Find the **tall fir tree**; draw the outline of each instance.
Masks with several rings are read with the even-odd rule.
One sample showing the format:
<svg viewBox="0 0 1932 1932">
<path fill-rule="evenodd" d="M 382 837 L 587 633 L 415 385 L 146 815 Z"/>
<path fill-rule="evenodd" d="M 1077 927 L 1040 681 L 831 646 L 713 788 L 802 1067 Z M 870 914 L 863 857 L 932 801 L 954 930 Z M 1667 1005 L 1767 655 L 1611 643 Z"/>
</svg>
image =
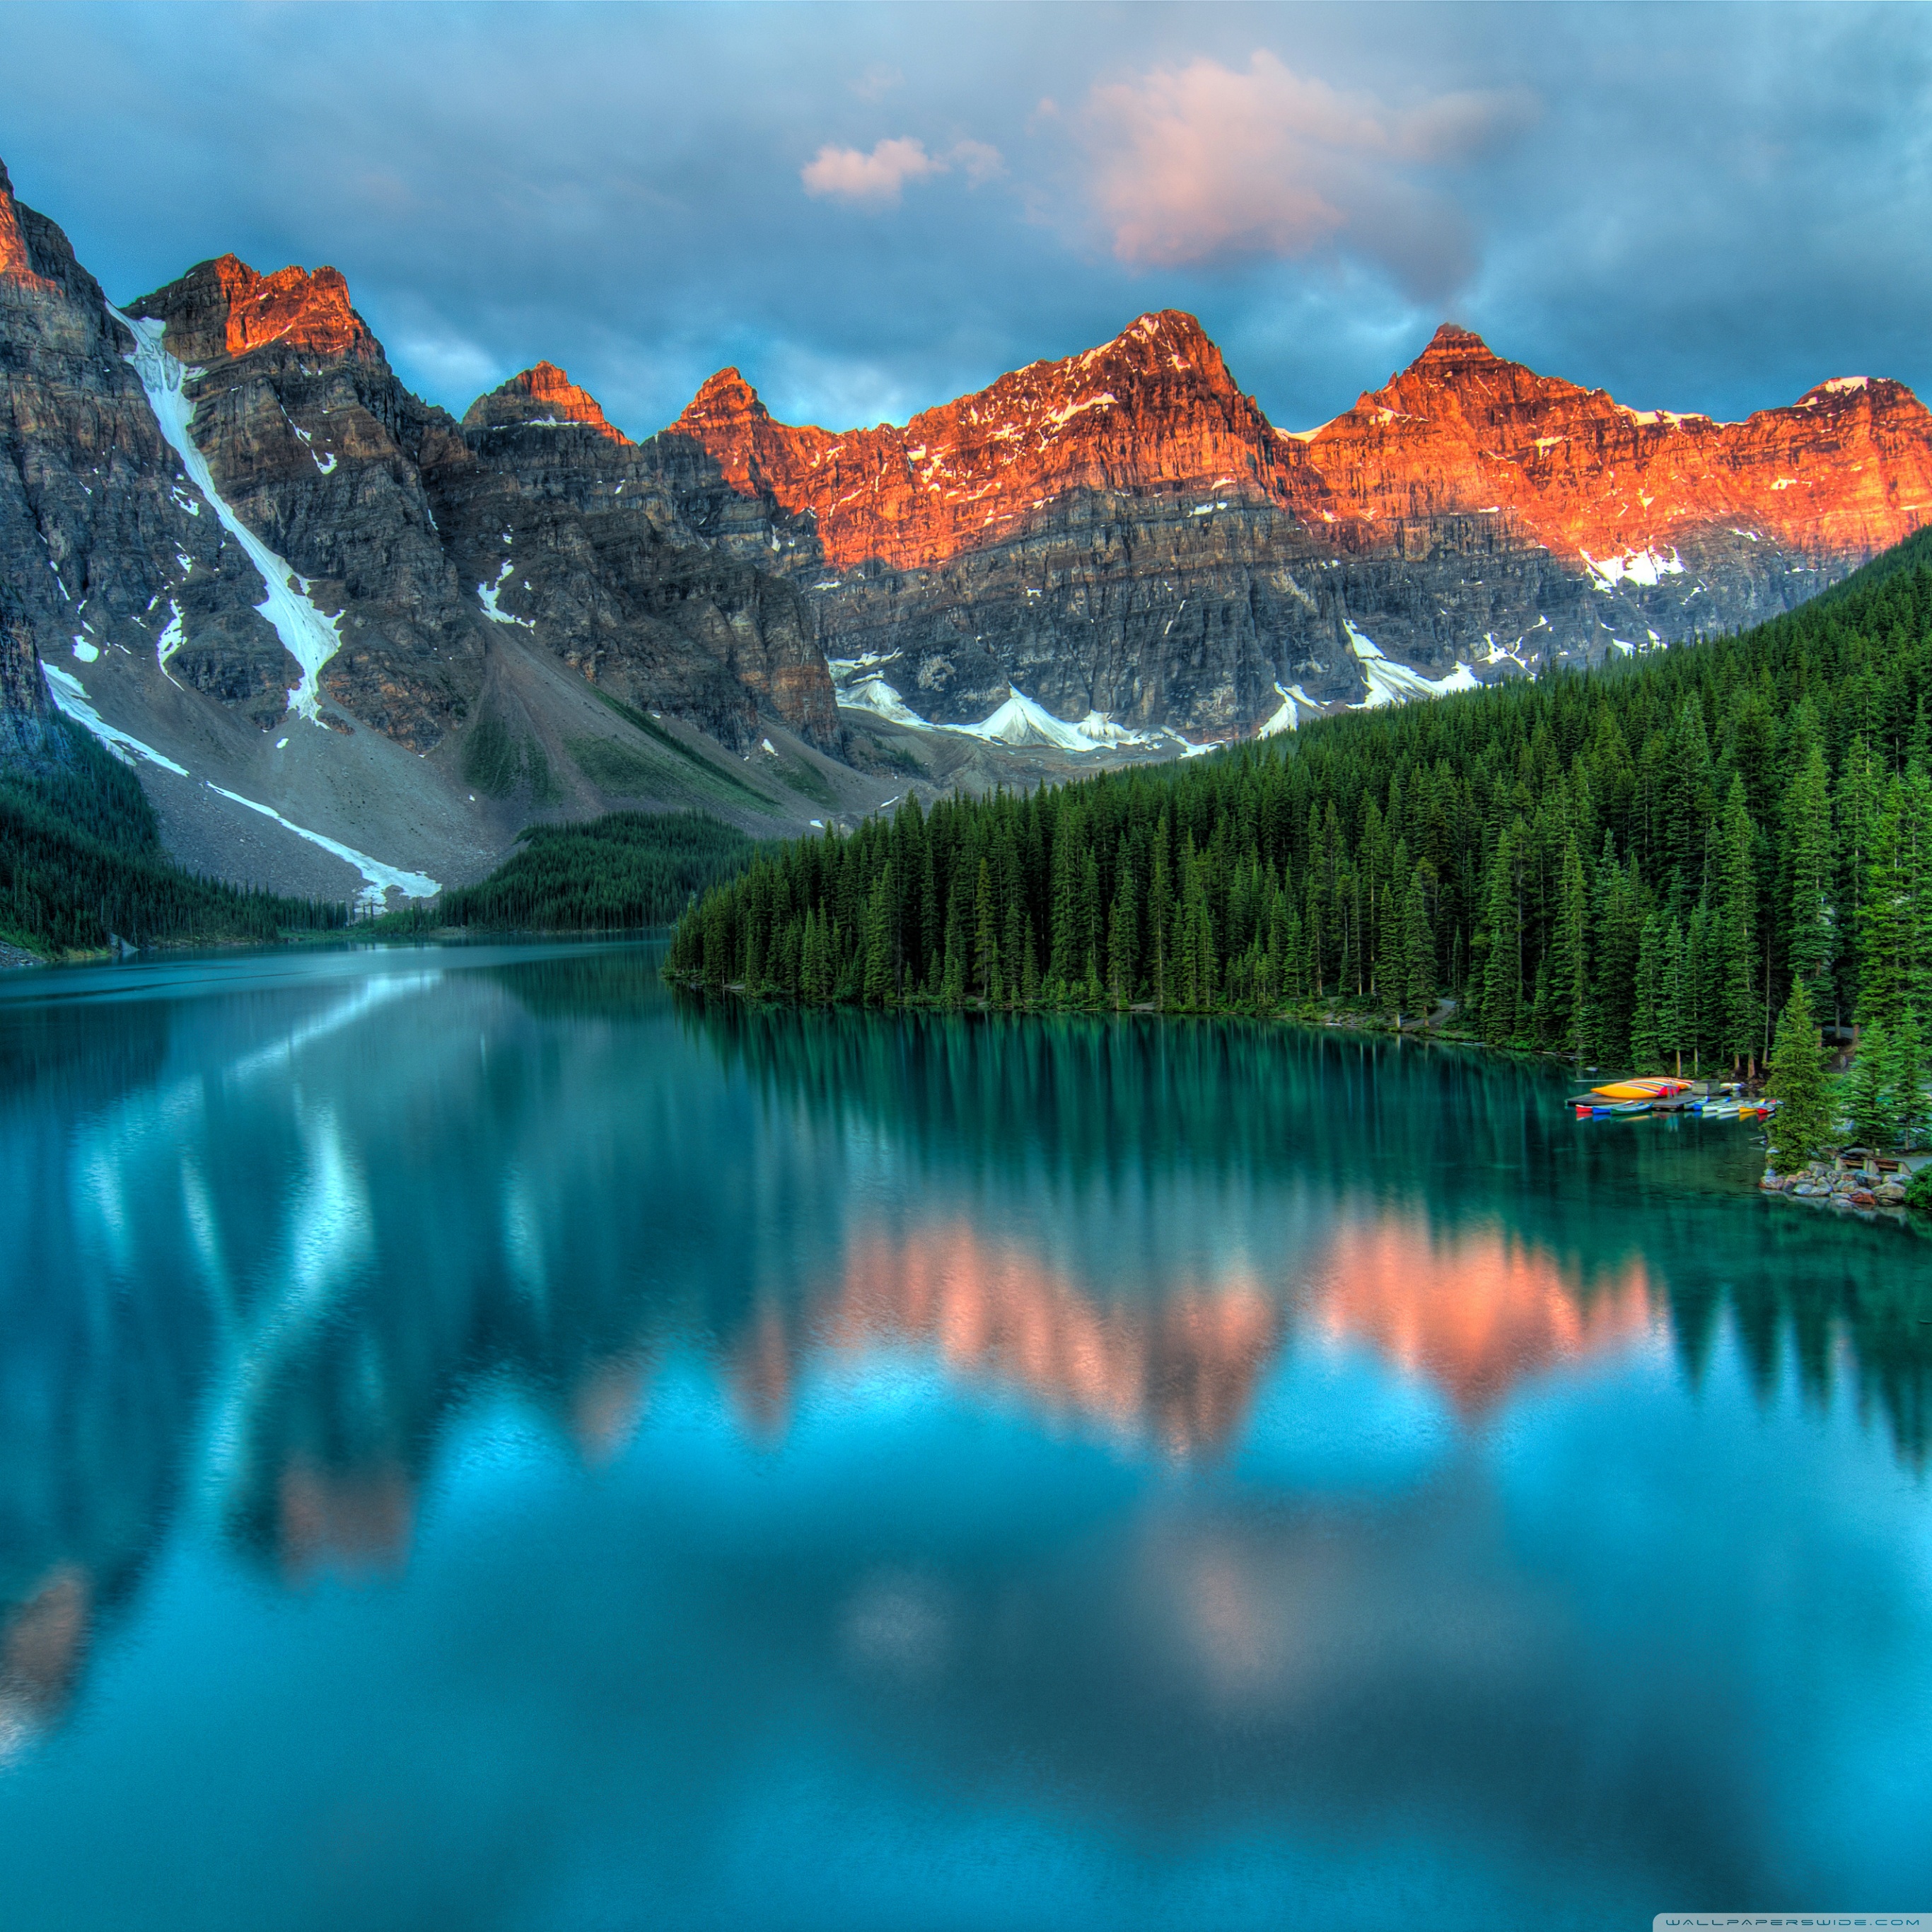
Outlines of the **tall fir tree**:
<svg viewBox="0 0 1932 1932">
<path fill-rule="evenodd" d="M 1833 1113 L 1820 1034 L 1804 982 L 1797 980 L 1780 1019 L 1768 1072 L 1767 1092 L 1780 1103 L 1768 1122 L 1768 1133 L 1775 1167 L 1787 1173 L 1798 1168 L 1830 1142 Z"/>
<path fill-rule="evenodd" d="M 1754 1075 L 1762 1024 L 1756 911 L 1756 830 L 1748 812 L 1742 778 L 1733 776 L 1719 830 L 1720 938 L 1723 951 L 1723 1052 L 1732 1064 Z"/>
<path fill-rule="evenodd" d="M 1803 982 L 1814 1006 L 1831 1004 L 1826 996 L 1832 984 L 1835 921 L 1832 899 L 1834 864 L 1828 772 L 1822 748 L 1815 740 L 1810 744 L 1785 800 L 1785 838 L 1790 867 L 1790 937 L 1786 956 L 1792 976 Z"/>
</svg>

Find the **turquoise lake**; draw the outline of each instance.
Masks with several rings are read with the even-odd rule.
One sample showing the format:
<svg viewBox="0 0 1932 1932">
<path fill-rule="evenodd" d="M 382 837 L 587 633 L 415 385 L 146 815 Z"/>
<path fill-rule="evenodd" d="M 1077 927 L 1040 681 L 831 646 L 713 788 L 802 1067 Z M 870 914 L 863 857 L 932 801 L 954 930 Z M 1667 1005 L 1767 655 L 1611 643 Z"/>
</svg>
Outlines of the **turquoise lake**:
<svg viewBox="0 0 1932 1932">
<path fill-rule="evenodd" d="M 0 986 L 0 1923 L 10 1932 L 629 1931 L 629 1928 L 1641 1928 L 1664 1910 L 1932 1906 L 1932 1240 L 1756 1198 L 1757 1134 L 1739 1124 L 1574 1120 L 1562 1073 L 1443 1048 L 1250 1023 L 892 1018 L 701 1004 L 662 987 L 656 946 L 303 950 L 8 975 Z"/>
</svg>

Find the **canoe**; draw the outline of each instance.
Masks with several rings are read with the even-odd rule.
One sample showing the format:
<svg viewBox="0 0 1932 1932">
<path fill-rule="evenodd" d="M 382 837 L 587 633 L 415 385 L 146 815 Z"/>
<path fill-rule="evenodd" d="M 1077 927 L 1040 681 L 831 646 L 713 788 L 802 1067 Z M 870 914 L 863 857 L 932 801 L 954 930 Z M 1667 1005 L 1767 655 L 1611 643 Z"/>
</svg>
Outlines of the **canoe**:
<svg viewBox="0 0 1932 1932">
<path fill-rule="evenodd" d="M 1691 1083 L 1664 1077 L 1647 1078 L 1609 1084 L 1591 1090 L 1594 1095 L 1602 1100 L 1616 1102 L 1658 1099 L 1687 1090 Z"/>
</svg>

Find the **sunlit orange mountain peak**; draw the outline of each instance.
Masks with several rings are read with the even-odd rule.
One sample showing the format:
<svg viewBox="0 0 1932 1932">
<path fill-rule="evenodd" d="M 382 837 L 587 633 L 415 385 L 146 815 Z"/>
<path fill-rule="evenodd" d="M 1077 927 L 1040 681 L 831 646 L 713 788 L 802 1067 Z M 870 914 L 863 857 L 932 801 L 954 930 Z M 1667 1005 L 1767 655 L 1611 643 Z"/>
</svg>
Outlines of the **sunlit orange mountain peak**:
<svg viewBox="0 0 1932 1932">
<path fill-rule="evenodd" d="M 468 431 L 582 424 L 609 440 L 622 445 L 628 440 L 607 419 L 599 404 L 589 393 L 571 382 L 564 370 L 544 360 L 513 376 L 496 389 L 476 398 L 465 413 L 462 423 Z"/>
</svg>

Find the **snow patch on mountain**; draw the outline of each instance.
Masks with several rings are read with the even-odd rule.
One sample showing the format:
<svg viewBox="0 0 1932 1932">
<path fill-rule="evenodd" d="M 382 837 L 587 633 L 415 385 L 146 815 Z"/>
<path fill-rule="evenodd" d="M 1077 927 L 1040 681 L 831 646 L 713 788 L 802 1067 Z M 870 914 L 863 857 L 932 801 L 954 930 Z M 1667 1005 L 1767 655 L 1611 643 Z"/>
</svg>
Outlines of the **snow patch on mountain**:
<svg viewBox="0 0 1932 1932">
<path fill-rule="evenodd" d="M 1409 667 L 1388 658 L 1375 643 L 1345 617 L 1344 624 L 1352 651 L 1361 664 L 1367 688 L 1365 698 L 1351 709 L 1365 710 L 1480 688 L 1480 682 L 1469 667 L 1459 660 L 1454 671 L 1444 679 L 1432 680 Z"/>
<path fill-rule="evenodd" d="M 1270 737 L 1297 730 L 1302 714 L 1318 715 L 1320 707 L 1310 701 L 1299 685 L 1285 688 L 1277 680 L 1274 687 L 1282 702 L 1274 713 L 1258 728 L 1255 735 L 1258 738 Z"/>
<path fill-rule="evenodd" d="M 1140 731 L 1119 724 L 1095 709 L 1074 724 L 1061 720 L 1010 685 L 1010 696 L 990 716 L 976 724 L 938 724 L 914 711 L 896 688 L 874 668 L 901 655 L 894 652 L 828 660 L 838 704 L 844 708 L 865 712 L 904 728 L 949 732 L 1014 746 L 1046 746 L 1078 754 L 1108 746 L 1155 746 L 1172 735 Z"/>
<path fill-rule="evenodd" d="M 178 601 L 170 599 L 169 620 L 156 640 L 156 652 L 158 667 L 165 674 L 170 659 L 186 642 Z"/>
<path fill-rule="evenodd" d="M 158 318 L 129 318 L 109 303 L 106 311 L 129 331 L 137 346 L 125 358 L 136 371 L 164 437 L 173 449 L 221 524 L 238 542 L 262 578 L 266 595 L 256 609 L 268 620 L 302 669 L 300 680 L 288 694 L 289 708 L 314 722 L 320 722 L 319 676 L 322 669 L 341 646 L 338 618 L 326 616 L 308 597 L 309 584 L 244 524 L 221 496 L 213 482 L 211 470 L 190 434 L 195 406 L 184 394 L 184 366 L 162 346 L 166 325 Z"/>
<path fill-rule="evenodd" d="M 476 592 L 487 619 L 497 623 L 535 629 L 534 620 L 519 617 L 500 608 L 499 600 L 500 592 L 514 567 L 512 559 L 506 558 L 494 581 L 488 584 L 478 584 Z"/>
<path fill-rule="evenodd" d="M 836 700 L 841 706 L 868 712 L 893 723 L 914 728 L 934 729 L 929 722 L 910 710 L 896 689 L 883 678 L 873 674 L 836 688 Z"/>
<path fill-rule="evenodd" d="M 273 808 L 204 779 L 207 789 L 275 820 L 290 832 L 346 861 L 361 873 L 366 883 L 358 902 L 370 910 L 382 911 L 387 890 L 395 889 L 414 898 L 434 898 L 442 890 L 439 882 L 427 876 L 387 865 L 338 841 L 291 821 Z M 142 760 L 184 778 L 192 776 L 186 767 L 128 733 L 108 724 L 92 704 L 80 680 L 56 665 L 42 664 L 50 695 L 61 711 L 130 764 Z"/>
<path fill-rule="evenodd" d="M 1060 720 L 1012 685 L 1008 699 L 985 720 L 976 725 L 958 725 L 950 728 L 966 735 L 1013 746 L 1046 746 L 1066 752 L 1083 753 L 1098 748 L 1096 742 L 1078 726 Z"/>
<path fill-rule="evenodd" d="M 208 788 L 220 796 L 273 820 L 292 834 L 344 860 L 361 873 L 367 883 L 358 903 L 372 912 L 380 912 L 385 906 L 386 891 L 394 889 L 414 899 L 435 897 L 442 889 L 439 882 L 431 878 L 386 865 L 340 842 L 291 821 L 273 808 L 208 781 L 204 781 Z"/>
<path fill-rule="evenodd" d="M 1644 588 L 1656 588 L 1664 576 L 1682 574 L 1685 568 L 1674 546 L 1666 551 L 1648 545 L 1598 560 L 1586 550 L 1579 553 L 1600 590 L 1612 592 L 1621 580 Z"/>
<path fill-rule="evenodd" d="M 43 662 L 42 668 L 52 700 L 64 714 L 119 755 L 126 764 L 141 759 L 186 778 L 187 769 L 130 734 L 107 724 L 92 706 L 79 678 L 60 667 Z"/>
</svg>

